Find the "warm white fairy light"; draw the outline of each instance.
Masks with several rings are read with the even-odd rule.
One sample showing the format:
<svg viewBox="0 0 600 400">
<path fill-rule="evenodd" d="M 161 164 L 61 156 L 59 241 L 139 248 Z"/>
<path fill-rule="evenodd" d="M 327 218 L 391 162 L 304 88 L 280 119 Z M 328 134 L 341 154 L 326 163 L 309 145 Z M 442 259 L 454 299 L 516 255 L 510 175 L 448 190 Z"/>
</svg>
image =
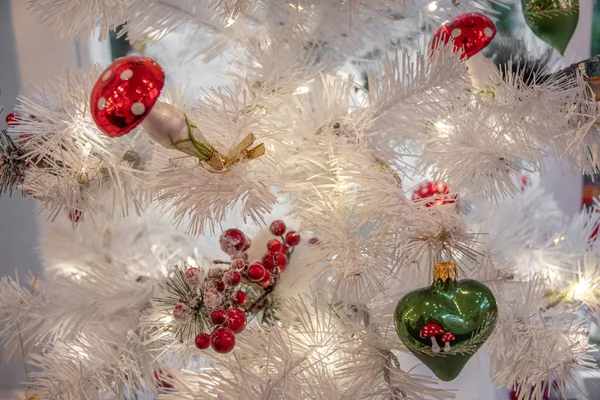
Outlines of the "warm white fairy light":
<svg viewBox="0 0 600 400">
<path fill-rule="evenodd" d="M 428 4 L 427 9 L 432 12 L 437 10 L 438 8 L 437 2 L 435 1 L 433 1 Z"/>
</svg>

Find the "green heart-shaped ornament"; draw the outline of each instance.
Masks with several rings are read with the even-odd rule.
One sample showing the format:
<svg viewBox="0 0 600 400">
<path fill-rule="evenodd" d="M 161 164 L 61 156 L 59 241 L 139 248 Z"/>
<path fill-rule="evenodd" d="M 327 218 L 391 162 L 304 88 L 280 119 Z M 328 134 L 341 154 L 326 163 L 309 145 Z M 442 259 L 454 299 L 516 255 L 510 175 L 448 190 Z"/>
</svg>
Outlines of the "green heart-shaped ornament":
<svg viewBox="0 0 600 400">
<path fill-rule="evenodd" d="M 466 363 L 491 334 L 495 326 L 498 312 L 495 298 L 487 286 L 476 280 L 456 280 L 456 264 L 448 262 L 435 264 L 434 271 L 434 281 L 432 285 L 406 294 L 398 303 L 394 314 L 396 331 L 403 344 L 441 380 L 450 381 L 457 377 Z"/>
<path fill-rule="evenodd" d="M 578 0 L 522 0 L 523 13 L 527 24 L 535 34 L 535 35 L 554 48 L 562 55 L 564 55 L 565 50 L 577 26 L 579 13 L 579 4 Z"/>
</svg>

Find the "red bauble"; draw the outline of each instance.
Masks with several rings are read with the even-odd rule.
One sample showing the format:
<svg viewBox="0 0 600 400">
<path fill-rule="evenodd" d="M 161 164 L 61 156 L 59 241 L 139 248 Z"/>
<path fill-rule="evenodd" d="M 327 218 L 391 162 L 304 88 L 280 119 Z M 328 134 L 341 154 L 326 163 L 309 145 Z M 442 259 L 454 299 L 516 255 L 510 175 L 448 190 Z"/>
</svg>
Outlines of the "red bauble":
<svg viewBox="0 0 600 400">
<path fill-rule="evenodd" d="M 435 191 L 434 184 L 431 182 L 427 181 L 420 184 L 419 185 L 413 192 L 412 197 L 413 201 L 417 201 L 423 198 L 431 197 L 435 195 Z"/>
<path fill-rule="evenodd" d="M 240 283 L 241 277 L 240 273 L 236 271 L 230 270 L 223 275 L 223 282 L 224 282 L 226 286 L 233 287 L 237 286 Z"/>
<path fill-rule="evenodd" d="M 204 350 L 210 347 L 211 339 L 210 335 L 206 333 L 199 333 L 195 338 L 195 343 L 196 347 L 202 350 Z"/>
<path fill-rule="evenodd" d="M 270 254 L 276 254 L 280 252 L 282 247 L 282 242 L 277 239 L 272 239 L 268 241 L 267 245 L 267 249 Z"/>
<path fill-rule="evenodd" d="M 301 238 L 300 234 L 295 231 L 289 231 L 285 236 L 285 241 L 287 245 L 292 247 L 296 246 L 300 243 L 301 239 Z"/>
<path fill-rule="evenodd" d="M 425 207 L 430 207 L 434 205 L 439 205 L 455 203 L 456 196 L 450 196 L 450 190 L 445 182 L 439 181 L 434 183 L 430 182 L 422 182 L 413 192 L 412 199 L 416 202 L 429 197 L 436 197 L 433 201 L 424 202 Z"/>
<path fill-rule="evenodd" d="M 238 308 L 230 308 L 227 312 L 227 320 L 229 328 L 236 334 L 240 333 L 245 329 L 247 322 L 246 314 L 242 310 Z"/>
<path fill-rule="evenodd" d="M 17 114 L 13 113 L 10 113 L 6 115 L 5 120 L 6 124 L 10 127 L 16 126 L 19 124 L 20 120 L 19 116 Z"/>
<path fill-rule="evenodd" d="M 269 254 L 265 254 L 262 259 L 262 264 L 267 271 L 273 271 L 275 267 L 275 260 L 273 255 Z"/>
<path fill-rule="evenodd" d="M 267 272 L 263 265 L 259 262 L 255 262 L 249 266 L 247 272 L 248 279 L 249 279 L 256 282 L 261 281 L 264 277 L 266 272 Z"/>
<path fill-rule="evenodd" d="M 210 313 L 210 318 L 213 324 L 217 325 L 221 325 L 226 321 L 227 317 L 225 310 L 221 308 L 217 308 Z"/>
<path fill-rule="evenodd" d="M 235 346 L 235 336 L 234 332 L 230 329 L 221 327 L 214 330 L 211 336 L 211 346 L 216 352 L 225 354 L 230 352 Z"/>
<path fill-rule="evenodd" d="M 491 20 L 482 14 L 474 13 L 468 14 L 461 14 L 445 22 L 435 31 L 431 44 L 431 49 L 434 50 L 441 43 L 446 44 L 452 39 L 455 52 L 462 51 L 461 59 L 467 59 L 475 55 L 489 44 L 496 34 L 496 28 Z"/>
<path fill-rule="evenodd" d="M 222 250 L 229 255 L 232 256 L 243 251 L 246 241 L 246 237 L 242 231 L 238 229 L 233 228 L 227 230 L 223 232 L 220 238 L 219 242 Z"/>
<path fill-rule="evenodd" d="M 280 236 L 284 234 L 286 230 L 286 226 L 284 222 L 280 220 L 275 220 L 270 226 L 270 230 L 272 234 L 276 236 Z"/>
<path fill-rule="evenodd" d="M 434 193 L 435 194 L 448 194 L 451 192 L 450 191 L 446 183 L 441 181 L 440 181 L 433 183 Z"/>
<path fill-rule="evenodd" d="M 245 268 L 246 264 L 244 260 L 240 258 L 241 259 L 235 259 L 231 261 L 231 268 L 235 270 L 241 270 Z"/>
<path fill-rule="evenodd" d="M 143 121 L 157 101 L 165 82 L 165 75 L 162 67 L 151 58 L 138 56 L 131 56 L 118 59 L 102 73 L 92 90 L 90 101 L 91 114 L 97 126 L 110 137 L 117 137 L 126 134 Z"/>
<path fill-rule="evenodd" d="M 247 297 L 246 293 L 240 290 L 235 293 L 235 294 L 232 301 L 235 305 L 242 306 L 246 303 L 247 299 Z"/>
<path fill-rule="evenodd" d="M 275 255 L 275 262 L 279 270 L 279 272 L 283 272 L 287 266 L 287 257 L 286 255 L 282 253 L 277 253 L 279 254 Z"/>
</svg>

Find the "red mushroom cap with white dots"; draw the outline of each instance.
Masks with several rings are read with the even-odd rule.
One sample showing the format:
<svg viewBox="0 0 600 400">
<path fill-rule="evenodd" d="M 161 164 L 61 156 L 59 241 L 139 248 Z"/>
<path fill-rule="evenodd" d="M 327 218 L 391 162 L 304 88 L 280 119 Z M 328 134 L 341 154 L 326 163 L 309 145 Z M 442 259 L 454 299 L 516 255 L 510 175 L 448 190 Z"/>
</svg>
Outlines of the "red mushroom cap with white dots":
<svg viewBox="0 0 600 400">
<path fill-rule="evenodd" d="M 445 332 L 447 333 L 444 333 L 440 340 L 444 343 L 449 342 L 456 340 L 456 339 L 455 335 L 450 332 Z"/>
<path fill-rule="evenodd" d="M 117 59 L 101 74 L 92 91 L 90 101 L 91 114 L 97 126 L 110 137 L 117 137 L 126 134 L 142 122 L 157 101 L 165 82 L 165 75 L 161 66 L 151 58 L 138 56 L 130 56 Z"/>
<path fill-rule="evenodd" d="M 443 23 L 439 28 L 435 30 L 433 38 L 431 42 L 431 49 L 435 50 L 440 43 L 444 45 L 452 40 L 455 52 L 461 50 L 462 52 L 461 59 L 470 58 L 486 47 L 494 37 L 496 33 L 496 28 L 492 21 L 487 17 L 481 14 L 474 13 L 468 14 L 461 14 Z"/>
<path fill-rule="evenodd" d="M 444 332 L 440 325 L 439 325 L 435 323 L 428 323 L 421 329 L 420 333 L 420 337 L 423 338 L 428 338 L 436 336 L 441 334 L 444 333 Z"/>
</svg>

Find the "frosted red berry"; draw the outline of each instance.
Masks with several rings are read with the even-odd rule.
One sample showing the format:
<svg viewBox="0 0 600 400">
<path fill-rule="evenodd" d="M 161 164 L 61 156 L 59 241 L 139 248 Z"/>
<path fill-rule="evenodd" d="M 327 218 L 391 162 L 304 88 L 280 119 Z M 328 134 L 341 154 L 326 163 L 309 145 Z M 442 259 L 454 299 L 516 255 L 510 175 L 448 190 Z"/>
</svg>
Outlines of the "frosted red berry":
<svg viewBox="0 0 600 400">
<path fill-rule="evenodd" d="M 238 229 L 232 228 L 224 231 L 220 237 L 219 242 L 222 250 L 229 255 L 232 256 L 243 251 L 246 243 L 246 237 L 242 231 Z"/>
<path fill-rule="evenodd" d="M 232 301 L 235 305 L 242 306 L 247 302 L 247 297 L 246 293 L 240 290 L 236 292 L 233 297 L 233 301 Z"/>
<path fill-rule="evenodd" d="M 219 280 L 215 281 L 215 287 L 217 291 L 222 292 L 225 290 L 225 284 L 222 280 Z"/>
<path fill-rule="evenodd" d="M 224 354 L 230 352 L 235 346 L 235 335 L 233 331 L 228 328 L 221 327 L 216 329 L 215 329 L 211 335 L 211 346 L 216 352 Z"/>
<path fill-rule="evenodd" d="M 221 308 L 217 308 L 210 313 L 210 318 L 213 324 L 217 325 L 221 325 L 226 322 L 227 316 L 225 310 Z"/>
<path fill-rule="evenodd" d="M 236 259 L 231 261 L 231 268 L 234 270 L 241 270 L 245 268 L 245 261 L 242 259 Z"/>
<path fill-rule="evenodd" d="M 272 234 L 276 236 L 280 236 L 284 234 L 286 230 L 286 226 L 284 222 L 280 220 L 275 220 L 270 226 L 270 230 Z"/>
<path fill-rule="evenodd" d="M 277 253 L 279 254 L 275 255 L 275 262 L 279 270 L 279 272 L 283 272 L 287 266 L 287 256 L 282 253 Z"/>
<path fill-rule="evenodd" d="M 194 342 L 195 342 L 196 347 L 202 350 L 204 350 L 210 347 L 211 341 L 211 336 L 206 333 L 199 333 L 195 338 Z"/>
<path fill-rule="evenodd" d="M 253 262 L 248 268 L 247 273 L 248 279 L 257 282 L 262 280 L 267 272 L 263 265 L 262 264 L 258 262 Z"/>
<path fill-rule="evenodd" d="M 301 238 L 300 234 L 295 231 L 289 231 L 285 236 L 285 240 L 287 245 L 292 247 L 296 246 L 300 243 L 301 239 Z"/>
<path fill-rule="evenodd" d="M 229 327 L 233 332 L 237 334 L 241 332 L 245 329 L 247 322 L 246 314 L 242 310 L 238 308 L 230 308 L 227 312 L 227 322 Z"/>
<path fill-rule="evenodd" d="M 273 271 L 275 267 L 275 263 L 274 256 L 270 254 L 265 254 L 262 259 L 262 264 L 267 271 Z"/>
<path fill-rule="evenodd" d="M 276 254 L 280 252 L 282 247 L 282 244 L 280 240 L 276 239 L 272 239 L 268 241 L 267 245 L 267 249 L 270 254 Z"/>
<path fill-rule="evenodd" d="M 6 115 L 5 120 L 6 124 L 10 127 L 16 126 L 19 124 L 20 120 L 19 116 L 18 115 L 13 113 L 10 113 Z"/>
<path fill-rule="evenodd" d="M 244 235 L 245 239 L 244 246 L 242 250 L 245 252 L 246 251 L 250 248 L 251 244 L 251 240 L 248 236 Z"/>
<path fill-rule="evenodd" d="M 240 273 L 236 271 L 231 270 L 226 272 L 223 276 L 223 281 L 226 286 L 233 287 L 237 286 L 240 283 L 241 277 Z"/>
<path fill-rule="evenodd" d="M 190 307 L 186 304 L 182 303 L 178 303 L 174 308 L 173 311 L 173 315 L 175 319 L 181 320 L 185 320 L 189 319 L 192 313 L 192 311 Z"/>
</svg>

